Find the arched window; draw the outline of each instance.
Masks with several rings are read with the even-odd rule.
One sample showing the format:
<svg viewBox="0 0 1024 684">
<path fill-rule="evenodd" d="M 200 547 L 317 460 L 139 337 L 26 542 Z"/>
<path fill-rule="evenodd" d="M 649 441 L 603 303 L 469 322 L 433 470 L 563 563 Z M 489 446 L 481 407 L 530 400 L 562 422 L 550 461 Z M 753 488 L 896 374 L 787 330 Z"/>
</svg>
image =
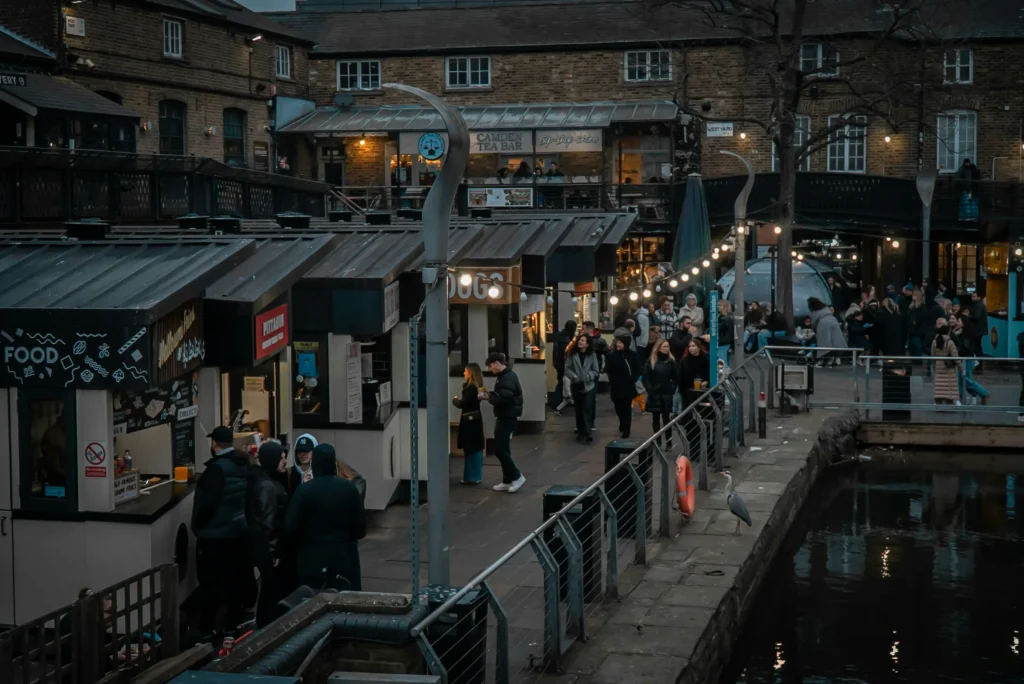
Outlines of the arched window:
<svg viewBox="0 0 1024 684">
<path fill-rule="evenodd" d="M 224 110 L 223 125 L 224 155 L 224 163 L 235 166 L 245 166 L 245 130 L 246 112 L 240 109 L 230 108 Z"/>
<path fill-rule="evenodd" d="M 185 155 L 185 127 L 186 107 L 185 103 L 175 100 L 164 100 L 159 103 L 159 150 L 161 154 L 180 155 Z"/>
</svg>

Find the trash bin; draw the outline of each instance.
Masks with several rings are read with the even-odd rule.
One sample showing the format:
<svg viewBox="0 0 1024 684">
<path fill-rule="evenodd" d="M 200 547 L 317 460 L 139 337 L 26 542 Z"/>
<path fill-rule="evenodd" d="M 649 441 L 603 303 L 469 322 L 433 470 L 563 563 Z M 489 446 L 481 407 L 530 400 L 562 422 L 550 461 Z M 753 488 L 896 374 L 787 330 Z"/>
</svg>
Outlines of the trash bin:
<svg viewBox="0 0 1024 684">
<path fill-rule="evenodd" d="M 908 363 L 891 360 L 885 360 L 882 369 L 882 404 L 912 404 L 911 389 L 912 366 Z M 907 422 L 911 420 L 911 410 L 882 409 L 882 421 Z"/>
<path fill-rule="evenodd" d="M 578 503 L 566 514 L 566 518 L 576 535 L 582 547 L 582 562 L 584 602 L 600 601 L 602 585 L 601 560 L 602 538 L 602 518 L 599 499 L 595 492 Z M 562 601 L 568 600 L 568 550 L 559 535 L 559 529 L 557 525 L 544 530 L 544 540 L 555 559 L 559 569 L 559 594 Z M 543 519 L 546 521 L 583 492 L 586 487 L 573 485 L 552 485 L 543 494 Z"/>
<path fill-rule="evenodd" d="M 620 537 L 635 538 L 637 533 L 636 526 L 636 487 L 628 471 L 624 467 L 611 476 L 605 483 L 606 494 L 617 512 L 618 532 Z M 649 539 L 653 534 L 653 451 L 648 447 L 639 457 L 636 469 L 645 487 L 646 507 L 646 535 Z M 630 439 L 622 439 L 609 442 L 605 448 L 605 473 L 607 473 L 626 457 L 642 445 L 642 441 Z"/>
<path fill-rule="evenodd" d="M 488 601 L 486 593 L 475 588 L 464 596 L 444 614 L 427 628 L 427 637 L 447 673 L 448 681 L 469 684 L 485 684 L 487 667 L 486 660 Z M 433 612 L 458 591 L 457 587 L 433 584 L 423 588 L 422 594 L 426 599 L 429 612 Z"/>
</svg>

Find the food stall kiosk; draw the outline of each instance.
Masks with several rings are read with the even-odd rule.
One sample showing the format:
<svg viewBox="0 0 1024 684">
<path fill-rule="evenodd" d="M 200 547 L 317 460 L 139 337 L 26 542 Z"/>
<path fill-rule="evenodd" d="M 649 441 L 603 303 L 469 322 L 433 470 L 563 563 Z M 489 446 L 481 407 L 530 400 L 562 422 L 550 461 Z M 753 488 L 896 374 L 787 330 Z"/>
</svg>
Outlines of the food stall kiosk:
<svg viewBox="0 0 1024 684">
<path fill-rule="evenodd" d="M 108 586 L 160 564 L 178 562 L 181 569 L 178 597 L 187 597 L 196 584 L 189 528 L 194 483 L 173 481 L 174 472 L 187 473 L 206 437 L 195 418 L 199 404 L 196 375 L 206 351 L 202 293 L 205 288 L 254 252 L 253 240 L 107 241 L 44 241 L 0 243 L 0 464 L 0 518 L 7 519 L 0 540 L 0 624 L 20 624 L 74 601 L 82 588 Z"/>
<path fill-rule="evenodd" d="M 253 255 L 207 288 L 204 303 L 204 313 L 208 329 L 217 329 L 219 333 L 208 340 L 200 390 L 204 394 L 200 419 L 204 426 L 225 425 L 235 428 L 235 447 L 249 452 L 268 438 L 295 441 L 291 431 L 292 362 L 291 349 L 293 323 L 291 287 L 336 247 L 340 237 L 328 234 L 299 237 L 282 237 L 260 240 Z"/>
</svg>

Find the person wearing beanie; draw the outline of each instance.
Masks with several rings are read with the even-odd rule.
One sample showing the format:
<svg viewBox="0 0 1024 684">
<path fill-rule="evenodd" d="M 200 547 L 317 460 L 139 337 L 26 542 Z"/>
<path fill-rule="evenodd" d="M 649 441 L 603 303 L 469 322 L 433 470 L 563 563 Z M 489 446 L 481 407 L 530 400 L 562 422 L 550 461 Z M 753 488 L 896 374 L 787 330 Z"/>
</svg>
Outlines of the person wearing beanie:
<svg viewBox="0 0 1024 684">
<path fill-rule="evenodd" d="M 312 451 L 311 468 L 313 477 L 296 490 L 285 519 L 285 531 L 297 550 L 296 572 L 299 586 L 308 586 L 316 590 L 327 588 L 361 591 L 361 576 L 358 541 L 366 536 L 366 515 L 361 496 L 355 484 L 348 478 L 339 476 L 339 465 L 334 447 L 328 444 L 318 444 Z"/>
<path fill-rule="evenodd" d="M 312 435 L 308 433 L 301 434 L 295 444 L 295 464 L 289 473 L 289 491 L 293 492 L 304 482 L 311 480 L 314 476 L 311 464 L 312 453 L 318 442 Z"/>
<path fill-rule="evenodd" d="M 630 348 L 628 336 L 616 337 L 611 350 L 606 357 L 605 366 L 608 378 L 610 396 L 619 421 L 619 432 L 623 439 L 630 438 L 632 415 L 632 402 L 638 393 L 637 386 L 643 374 L 643 363 L 638 354 Z"/>
<path fill-rule="evenodd" d="M 261 583 L 256 612 L 256 626 L 261 628 L 276 618 L 275 606 L 283 595 L 279 572 L 284 551 L 282 547 L 282 532 L 288 496 L 285 484 L 287 476 L 287 453 L 283 446 L 276 442 L 266 442 L 260 446 L 257 456 L 257 464 L 252 470 L 249 482 L 246 511 L 253 565 L 258 569 Z"/>
</svg>

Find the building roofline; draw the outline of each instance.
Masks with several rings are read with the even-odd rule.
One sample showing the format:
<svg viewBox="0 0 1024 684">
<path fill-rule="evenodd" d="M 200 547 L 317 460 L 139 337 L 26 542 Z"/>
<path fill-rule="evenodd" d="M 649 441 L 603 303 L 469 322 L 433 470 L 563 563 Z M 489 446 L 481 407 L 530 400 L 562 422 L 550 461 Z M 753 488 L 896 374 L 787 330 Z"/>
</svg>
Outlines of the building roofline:
<svg viewBox="0 0 1024 684">
<path fill-rule="evenodd" d="M 51 59 L 56 59 L 56 54 L 40 44 L 33 41 L 0 24 L 0 32 L 32 49 L 40 52 L 44 56 Z"/>
</svg>

